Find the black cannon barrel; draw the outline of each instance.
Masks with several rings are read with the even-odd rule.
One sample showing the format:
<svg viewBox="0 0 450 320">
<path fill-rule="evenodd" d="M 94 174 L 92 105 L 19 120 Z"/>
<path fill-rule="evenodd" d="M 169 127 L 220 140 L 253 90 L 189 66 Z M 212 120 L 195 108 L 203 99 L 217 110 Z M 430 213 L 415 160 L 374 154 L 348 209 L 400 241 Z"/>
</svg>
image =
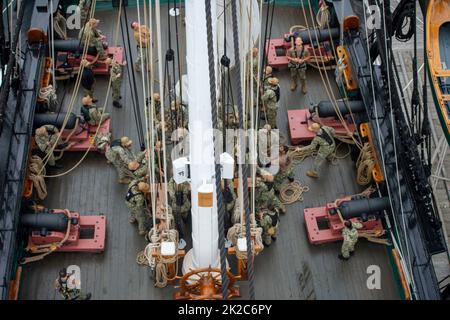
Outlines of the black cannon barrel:
<svg viewBox="0 0 450 320">
<path fill-rule="evenodd" d="M 339 28 L 331 28 L 329 32 L 327 28 L 325 29 L 315 29 L 318 31 L 315 31 L 312 27 L 308 33 L 308 30 L 299 31 L 295 31 L 293 34 L 293 38 L 301 37 L 303 41 L 304 44 L 309 44 L 311 43 L 310 39 L 309 32 L 311 32 L 311 37 L 313 42 L 316 44 L 316 33 L 318 37 L 319 38 L 319 42 L 328 41 L 330 40 L 330 34 L 331 32 L 331 36 L 334 40 L 339 38 L 340 36 L 340 32 Z M 287 38 L 285 38 L 286 41 L 290 41 L 291 37 Z"/>
<path fill-rule="evenodd" d="M 71 39 L 69 40 L 54 40 L 54 46 L 55 52 L 63 51 L 82 54 L 83 52 L 83 46 L 78 39 Z M 88 54 L 91 55 L 97 55 L 97 51 L 95 47 L 89 47 L 88 50 Z"/>
<path fill-rule="evenodd" d="M 354 113 L 360 113 L 365 111 L 364 103 L 360 100 L 350 100 L 346 102 L 342 101 L 337 101 L 337 105 L 342 115 L 346 115 L 350 113 L 349 109 Z M 337 116 L 336 111 L 332 102 L 328 101 L 321 101 L 318 105 L 310 107 L 309 111 L 314 114 L 317 110 L 320 117 L 328 117 Z"/>
<path fill-rule="evenodd" d="M 63 213 L 37 213 L 39 214 L 31 213 L 27 213 L 22 215 L 20 219 L 20 223 L 24 226 L 33 229 L 44 229 L 52 231 L 66 231 L 68 222 L 68 217 Z"/>
<path fill-rule="evenodd" d="M 342 203 L 339 207 L 339 209 L 344 219 L 349 219 L 351 218 L 365 216 L 378 213 L 390 207 L 389 197 L 383 197 L 381 198 L 365 198 L 356 200 L 352 200 L 347 202 Z"/>
<path fill-rule="evenodd" d="M 66 113 L 62 112 L 60 113 L 40 113 L 35 114 L 34 123 L 34 129 L 35 129 L 44 125 L 50 124 L 54 125 L 58 128 L 61 128 L 65 118 L 66 114 Z M 75 114 L 71 113 L 65 128 L 68 129 L 74 129 L 76 124 L 76 120 L 77 118 Z"/>
</svg>

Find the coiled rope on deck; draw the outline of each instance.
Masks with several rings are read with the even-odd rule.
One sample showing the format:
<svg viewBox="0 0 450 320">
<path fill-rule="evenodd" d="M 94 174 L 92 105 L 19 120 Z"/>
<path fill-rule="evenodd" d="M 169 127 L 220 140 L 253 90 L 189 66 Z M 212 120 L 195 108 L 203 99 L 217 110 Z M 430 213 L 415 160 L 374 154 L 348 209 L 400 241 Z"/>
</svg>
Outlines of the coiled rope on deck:
<svg viewBox="0 0 450 320">
<path fill-rule="evenodd" d="M 309 186 L 303 185 L 298 181 L 293 181 L 293 182 L 282 185 L 281 189 L 280 190 L 280 201 L 284 204 L 292 204 L 298 201 L 302 202 L 303 200 L 303 195 L 304 193 L 309 191 L 310 190 Z"/>
</svg>

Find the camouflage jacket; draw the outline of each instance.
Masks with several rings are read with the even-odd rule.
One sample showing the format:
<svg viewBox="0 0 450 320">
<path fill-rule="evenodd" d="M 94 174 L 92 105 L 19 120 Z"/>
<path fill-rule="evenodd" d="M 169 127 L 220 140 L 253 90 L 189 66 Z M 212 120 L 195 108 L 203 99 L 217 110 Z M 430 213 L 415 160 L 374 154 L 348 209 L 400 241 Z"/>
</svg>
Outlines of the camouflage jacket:
<svg viewBox="0 0 450 320">
<path fill-rule="evenodd" d="M 346 227 L 345 226 L 342 230 L 342 235 L 345 243 L 349 243 L 354 244 L 358 241 L 358 229 L 362 228 L 362 224 L 358 222 L 352 222 L 352 228 L 350 229 Z"/>
<path fill-rule="evenodd" d="M 268 109 L 276 109 L 278 108 L 277 101 L 277 96 L 275 90 L 276 90 L 278 86 L 269 86 L 271 87 L 267 87 L 264 93 L 261 98 L 264 103 L 265 103 L 265 107 Z"/>
<path fill-rule="evenodd" d="M 335 131 L 332 127 L 322 126 L 321 130 L 325 131 L 325 135 L 326 133 L 331 139 L 331 144 L 328 143 L 325 138 L 322 137 L 320 131 L 314 138 L 309 146 L 306 147 L 302 150 L 316 150 L 318 147 L 319 149 L 318 153 L 322 156 L 326 157 L 327 156 L 333 152 L 335 148 L 335 142 L 334 137 Z"/>
<path fill-rule="evenodd" d="M 111 79 L 113 82 L 121 79 L 122 70 L 122 66 L 120 64 L 116 63 L 114 64 L 113 64 L 110 70 Z"/>
<path fill-rule="evenodd" d="M 145 204 L 145 197 L 144 193 L 138 190 L 138 183 L 142 181 L 139 179 L 135 179 L 129 184 L 129 188 L 125 198 L 127 206 L 132 209 L 140 208 L 141 207 L 143 208 Z"/>
<path fill-rule="evenodd" d="M 46 130 L 45 134 L 41 136 L 35 136 L 35 140 L 38 147 L 42 152 L 48 152 L 51 148 L 56 142 L 58 138 L 58 129 L 53 125 L 45 125 L 43 126 Z"/>
<path fill-rule="evenodd" d="M 291 58 L 299 58 L 304 59 L 309 56 L 309 52 L 304 46 L 298 47 L 292 46 L 287 52 L 287 56 Z M 290 68 L 294 68 L 301 69 L 306 68 L 306 62 L 299 64 L 292 61 L 289 61 L 288 66 Z"/>
<path fill-rule="evenodd" d="M 123 163 L 124 165 L 128 166 L 128 165 L 130 162 L 135 160 L 135 158 L 133 154 L 130 149 L 126 148 L 124 148 L 121 146 L 114 146 L 110 149 L 113 153 L 115 160 L 115 161 L 119 161 Z"/>
</svg>

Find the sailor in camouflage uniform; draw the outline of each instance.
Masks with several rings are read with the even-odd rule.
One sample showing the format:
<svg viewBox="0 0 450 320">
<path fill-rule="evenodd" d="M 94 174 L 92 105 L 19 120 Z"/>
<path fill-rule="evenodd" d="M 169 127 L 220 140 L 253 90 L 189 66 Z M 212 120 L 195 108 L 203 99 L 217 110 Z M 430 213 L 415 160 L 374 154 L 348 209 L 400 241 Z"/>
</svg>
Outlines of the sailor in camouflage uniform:
<svg viewBox="0 0 450 320">
<path fill-rule="evenodd" d="M 280 96 L 279 80 L 276 78 L 270 78 L 268 81 L 269 86 L 265 90 L 263 96 L 261 97 L 263 104 L 264 109 L 267 117 L 267 121 L 273 129 L 277 128 L 277 117 L 278 103 Z"/>
<path fill-rule="evenodd" d="M 127 194 L 126 195 L 126 206 L 131 210 L 129 222 L 132 223 L 138 222 L 139 235 L 145 235 L 147 230 L 146 231 L 146 226 L 147 218 L 145 210 L 146 202 L 146 194 L 150 192 L 150 185 L 140 180 L 133 180 L 129 185 Z"/>
<path fill-rule="evenodd" d="M 358 240 L 358 229 L 363 227 L 361 223 L 357 222 L 353 222 L 347 219 L 344 223 L 344 227 L 342 230 L 343 241 L 341 249 L 341 254 L 338 255 L 339 259 L 344 260 L 348 260 L 354 253 L 355 246 Z"/>
<path fill-rule="evenodd" d="M 221 180 L 221 188 L 225 205 L 226 211 L 225 228 L 227 229 L 232 226 L 231 225 L 231 218 L 235 209 L 236 199 L 237 198 L 236 194 L 234 190 L 234 183 L 232 179 Z"/>
<path fill-rule="evenodd" d="M 35 130 L 35 141 L 39 149 L 43 153 L 43 157 L 49 153 L 51 149 L 58 141 L 58 136 L 59 132 L 58 128 L 53 125 L 45 125 L 40 127 Z M 49 156 L 48 161 L 49 166 L 56 166 L 55 158 L 53 151 Z M 56 146 L 54 150 L 61 150 L 67 148 L 68 144 L 64 143 Z"/>
<path fill-rule="evenodd" d="M 134 67 L 137 72 L 141 72 L 142 63 L 145 69 L 146 70 L 150 71 L 150 67 L 148 61 L 147 50 L 150 46 L 151 34 L 150 29 L 145 25 L 141 25 L 137 22 L 132 22 L 131 27 L 134 31 L 134 37 L 137 43 L 137 60 L 135 63 Z"/>
<path fill-rule="evenodd" d="M 170 137 L 166 139 L 166 144 L 170 143 L 174 141 L 172 134 L 179 128 L 188 128 L 188 111 L 186 106 L 181 103 L 182 102 L 178 100 L 171 102 L 170 110 L 167 112 L 165 112 L 166 137 Z"/>
<path fill-rule="evenodd" d="M 81 113 L 84 119 L 89 125 L 93 126 L 97 126 L 103 124 L 106 120 L 110 118 L 110 114 L 105 112 L 102 117 L 102 108 L 98 108 L 93 102 L 93 100 L 91 96 L 85 96 L 82 100 Z"/>
<path fill-rule="evenodd" d="M 190 196 L 190 187 L 188 183 L 182 183 L 177 185 L 174 179 L 170 178 L 168 185 L 169 205 L 170 205 L 175 214 L 180 214 L 185 222 L 189 215 L 191 209 Z"/>
<path fill-rule="evenodd" d="M 334 137 L 335 131 L 333 128 L 326 126 L 322 126 L 318 123 L 314 123 L 307 129 L 317 134 L 316 135 L 309 146 L 301 148 L 298 148 L 298 150 L 307 151 L 314 151 L 318 148 L 318 152 L 313 164 L 313 169 L 307 171 L 306 175 L 312 178 L 318 178 L 320 168 L 324 161 L 330 157 L 336 149 L 336 145 Z"/>
<path fill-rule="evenodd" d="M 256 197 L 255 206 L 257 212 L 263 209 L 268 208 L 271 204 L 277 212 L 285 213 L 286 209 L 284 205 L 275 194 L 273 187 L 273 183 L 274 179 L 273 175 L 268 173 L 263 170 L 260 170 L 260 176 L 256 180 Z"/>
<path fill-rule="evenodd" d="M 104 48 L 101 31 L 97 29 L 98 23 L 99 25 L 99 20 L 92 18 L 85 25 L 80 32 L 80 36 L 81 43 L 84 47 L 86 41 L 88 41 L 88 47 L 95 47 L 97 51 L 99 61 L 100 60 L 106 60 L 107 56 Z"/>
<path fill-rule="evenodd" d="M 302 38 L 298 37 L 295 40 L 295 45 L 287 51 L 287 57 L 289 61 L 288 66 L 292 78 L 291 91 L 295 91 L 297 87 L 297 79 L 299 79 L 302 87 L 302 93 L 305 94 L 307 93 L 306 84 L 306 72 L 307 66 L 306 62 L 311 58 L 308 50 L 304 47 L 303 43 Z"/>
<path fill-rule="evenodd" d="M 257 215 L 257 221 L 259 225 L 263 230 L 262 234 L 262 238 L 264 246 L 266 247 L 270 246 L 271 242 L 276 240 L 278 234 L 279 226 L 279 216 L 278 211 L 274 210 L 273 206 L 269 206 L 269 208 L 259 211 Z"/>
<path fill-rule="evenodd" d="M 119 177 L 119 183 L 126 184 L 130 182 L 130 178 L 134 176 L 133 175 L 128 168 L 129 162 L 136 160 L 131 150 L 132 141 L 127 137 L 123 137 L 120 139 L 118 139 L 111 142 L 110 146 L 106 152 L 105 155 L 109 162 L 115 166 L 118 171 Z"/>
<path fill-rule="evenodd" d="M 289 149 L 288 146 L 281 146 L 279 152 L 279 169 L 274 178 L 274 185 L 275 193 L 278 195 L 285 179 L 289 179 L 289 183 L 294 181 L 294 168 L 292 164 L 292 158 L 288 153 Z"/>
<path fill-rule="evenodd" d="M 122 66 L 126 64 L 125 62 L 123 65 L 116 61 L 111 59 L 106 60 L 108 61 L 111 66 L 110 72 L 111 80 L 111 85 L 113 102 L 113 106 L 117 108 L 122 108 L 122 104 L 120 102 L 121 98 L 122 76 Z"/>
<path fill-rule="evenodd" d="M 273 78 L 273 70 L 271 66 L 266 66 L 263 78 L 263 90 L 270 86 L 268 80 L 271 78 Z"/>
</svg>

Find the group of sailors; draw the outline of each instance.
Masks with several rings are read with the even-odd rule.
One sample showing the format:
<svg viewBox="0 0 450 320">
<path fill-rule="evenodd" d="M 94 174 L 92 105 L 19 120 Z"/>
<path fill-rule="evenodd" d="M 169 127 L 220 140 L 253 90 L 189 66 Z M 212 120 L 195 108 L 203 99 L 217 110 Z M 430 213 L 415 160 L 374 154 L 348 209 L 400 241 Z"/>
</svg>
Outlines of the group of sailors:
<svg viewBox="0 0 450 320">
<path fill-rule="evenodd" d="M 160 226 L 168 224 L 166 220 L 173 218 L 180 234 L 180 238 L 184 238 L 184 225 L 188 220 L 191 209 L 190 188 L 188 183 L 176 184 L 173 178 L 168 179 L 167 185 L 168 207 L 159 201 L 157 212 L 153 213 L 150 205 L 153 189 L 149 182 L 149 160 L 154 159 L 155 176 L 154 183 L 164 182 L 162 147 L 161 130 L 171 133 L 178 129 L 187 129 L 188 121 L 188 107 L 175 98 L 165 109 L 165 128 L 162 128 L 161 109 L 161 96 L 156 92 L 152 97 L 158 139 L 152 151 L 148 150 L 133 152 L 131 139 L 125 136 L 106 144 L 105 155 L 107 159 L 117 170 L 120 184 L 127 184 L 125 203 L 130 211 L 129 222 L 133 224 L 137 222 L 139 235 L 147 235 L 152 226 L 152 214 L 157 215 L 157 222 Z M 88 15 L 84 12 L 86 1 L 81 0 L 80 4 L 82 19 L 87 22 L 80 32 L 81 43 L 97 49 L 97 55 L 93 61 L 82 60 L 83 72 L 81 76 L 81 84 L 84 90 L 84 96 L 81 102 L 81 115 L 85 122 L 91 126 L 98 126 L 111 117 L 101 108 L 96 106 L 94 66 L 99 62 L 105 63 L 110 70 L 113 107 L 121 108 L 122 69 L 126 64 L 114 60 L 107 55 L 105 39 L 98 27 L 100 21 L 94 18 L 88 19 Z M 284 183 L 294 181 L 294 169 L 289 147 L 282 145 L 278 151 L 279 170 L 273 174 L 264 165 L 258 167 L 256 174 L 254 207 L 256 221 L 263 230 L 262 237 L 264 245 L 268 246 L 277 238 L 280 220 L 279 215 L 286 212 L 285 206 L 280 199 L 280 191 Z M 269 66 L 265 66 L 260 87 L 254 82 L 254 91 L 259 90 L 262 114 L 267 121 L 261 130 L 269 134 L 271 130 L 277 129 L 277 115 L 280 92 L 279 79 L 273 76 L 273 69 Z M 318 150 L 312 169 L 306 172 L 309 177 L 318 178 L 321 166 L 325 160 L 329 158 L 336 148 L 334 129 L 314 123 L 309 129 L 317 134 L 310 145 L 301 149 Z M 307 93 L 306 80 L 307 61 L 311 58 L 300 37 L 296 37 L 292 48 L 287 51 L 289 62 L 288 66 L 292 81 L 290 90 L 295 92 L 299 79 L 303 95 Z M 145 50 L 150 44 L 150 29 L 133 21 L 131 25 L 137 45 L 138 58 L 133 67 L 136 73 L 150 68 Z M 223 180 L 222 185 L 226 211 L 227 230 L 237 222 L 240 209 L 238 203 L 233 180 Z M 57 145 L 55 150 L 67 148 L 69 145 L 58 145 L 56 138 L 59 130 L 53 125 L 44 125 L 36 130 L 36 144 L 42 152 L 48 153 L 53 145 Z M 258 64 L 258 48 L 253 48 L 252 53 L 253 57 L 252 62 L 253 74 L 257 76 Z M 235 111 L 227 125 L 236 127 L 239 115 Z M 352 247 L 348 246 L 348 250 L 342 254 L 342 258 L 348 258 L 352 251 Z M 54 155 L 50 155 L 49 166 L 55 166 Z M 350 239 L 353 233 L 348 231 Z M 150 157 L 150 151 L 155 154 Z"/>
</svg>

